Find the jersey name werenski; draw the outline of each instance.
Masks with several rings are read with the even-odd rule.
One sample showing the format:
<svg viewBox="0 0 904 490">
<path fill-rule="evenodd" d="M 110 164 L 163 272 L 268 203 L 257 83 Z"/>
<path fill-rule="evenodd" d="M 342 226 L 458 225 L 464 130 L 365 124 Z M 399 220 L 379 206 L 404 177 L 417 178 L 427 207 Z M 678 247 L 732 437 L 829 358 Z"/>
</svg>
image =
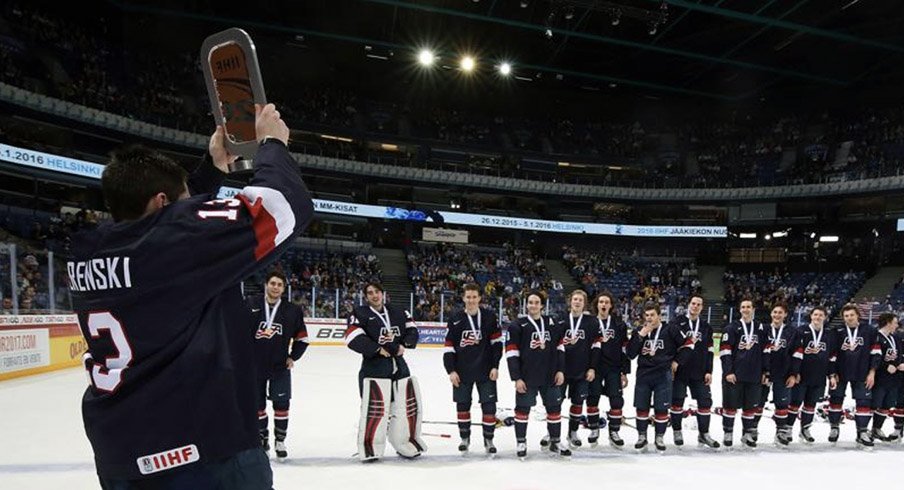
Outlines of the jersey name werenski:
<svg viewBox="0 0 904 490">
<path fill-rule="evenodd" d="M 71 289 L 77 291 L 102 291 L 115 289 L 132 288 L 130 257 L 113 257 L 99 258 L 75 262 L 71 261 L 67 262 L 67 270 L 70 280 Z"/>
</svg>

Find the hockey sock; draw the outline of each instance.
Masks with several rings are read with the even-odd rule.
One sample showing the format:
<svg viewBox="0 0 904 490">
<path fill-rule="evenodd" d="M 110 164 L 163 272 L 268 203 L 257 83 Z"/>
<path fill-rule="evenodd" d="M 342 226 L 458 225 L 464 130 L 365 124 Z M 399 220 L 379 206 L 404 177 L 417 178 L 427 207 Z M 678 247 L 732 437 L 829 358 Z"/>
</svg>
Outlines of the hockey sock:
<svg viewBox="0 0 904 490">
<path fill-rule="evenodd" d="M 263 439 L 269 436 L 268 426 L 269 422 L 268 416 L 266 410 L 258 410 L 258 422 L 260 437 Z"/>
<path fill-rule="evenodd" d="M 777 408 L 774 414 L 773 419 L 776 425 L 778 430 L 783 430 L 787 426 L 789 418 L 789 413 L 788 409 L 781 408 Z"/>
<path fill-rule="evenodd" d="M 871 416 L 871 410 L 868 404 L 859 403 L 856 408 L 855 415 L 855 424 L 858 432 L 862 431 L 867 430 Z"/>
<path fill-rule="evenodd" d="M 754 410 L 753 428 L 755 429 L 758 428 L 763 412 L 763 407 L 759 407 Z"/>
<path fill-rule="evenodd" d="M 668 411 L 663 410 L 661 411 L 655 411 L 655 433 L 658 435 L 664 435 L 669 424 L 669 415 Z"/>
<path fill-rule="evenodd" d="M 496 422 L 496 403 L 481 403 L 482 415 L 482 419 L 483 437 L 486 439 L 493 440 Z"/>
<path fill-rule="evenodd" d="M 551 411 L 547 410 L 547 427 L 549 436 L 551 440 L 555 441 L 559 441 L 561 437 L 561 413 L 558 411 Z"/>
<path fill-rule="evenodd" d="M 742 429 L 744 433 L 746 433 L 755 428 L 755 410 L 742 410 Z"/>
<path fill-rule="evenodd" d="M 683 403 L 681 404 L 675 404 L 671 405 L 669 412 L 670 419 L 673 430 L 679 431 L 682 429 L 683 411 Z"/>
<path fill-rule="evenodd" d="M 794 424 L 798 417 L 799 413 L 800 405 L 790 405 L 788 410 L 787 425 L 790 429 Z"/>
<path fill-rule="evenodd" d="M 873 430 L 878 430 L 882 428 L 886 419 L 888 414 L 888 410 L 881 409 L 877 409 L 873 416 Z"/>
<path fill-rule="evenodd" d="M 284 441 L 287 434 L 289 415 L 289 402 L 282 402 L 278 403 L 274 403 L 274 433 L 276 441 Z"/>
<path fill-rule="evenodd" d="M 580 424 L 580 420 L 582 413 L 582 405 L 578 405 L 572 404 L 570 408 L 569 419 L 569 433 L 577 431 Z"/>
<path fill-rule="evenodd" d="M 529 408 L 516 408 L 515 413 L 515 430 L 517 442 L 526 442 L 526 438 L 527 428 L 530 410 Z"/>
<path fill-rule="evenodd" d="M 731 409 L 723 408 L 722 414 L 723 430 L 725 432 L 733 432 L 735 417 L 736 413 L 736 409 Z"/>
<path fill-rule="evenodd" d="M 812 424 L 815 413 L 815 406 L 810 406 L 804 405 L 801 411 L 800 417 L 801 423 L 801 427 L 804 428 L 808 427 Z"/>
<path fill-rule="evenodd" d="M 613 432 L 618 432 L 622 424 L 623 417 L 622 410 L 612 408 L 607 414 L 607 419 L 609 423 L 609 430 Z"/>
<path fill-rule="evenodd" d="M 456 404 L 457 414 L 457 422 L 461 439 L 470 438 L 471 429 L 470 410 L 470 405 L 462 403 Z"/>
<path fill-rule="evenodd" d="M 649 410 L 642 410 L 638 409 L 636 412 L 636 424 L 637 430 L 639 434 L 646 434 L 648 429 L 649 421 Z"/>
<path fill-rule="evenodd" d="M 831 425 L 834 426 L 838 426 L 840 423 L 842 417 L 843 411 L 842 403 L 834 403 L 830 402 L 828 418 Z"/>
<path fill-rule="evenodd" d="M 592 406 L 588 405 L 587 409 L 588 423 L 588 427 L 592 430 L 598 430 L 600 427 L 600 412 L 598 406 Z"/>
<path fill-rule="evenodd" d="M 904 408 L 896 408 L 894 411 L 894 424 L 896 429 L 904 428 Z"/>
<path fill-rule="evenodd" d="M 698 429 L 700 433 L 708 433 L 710 428 L 711 412 L 711 407 L 700 407 L 697 412 Z"/>
</svg>

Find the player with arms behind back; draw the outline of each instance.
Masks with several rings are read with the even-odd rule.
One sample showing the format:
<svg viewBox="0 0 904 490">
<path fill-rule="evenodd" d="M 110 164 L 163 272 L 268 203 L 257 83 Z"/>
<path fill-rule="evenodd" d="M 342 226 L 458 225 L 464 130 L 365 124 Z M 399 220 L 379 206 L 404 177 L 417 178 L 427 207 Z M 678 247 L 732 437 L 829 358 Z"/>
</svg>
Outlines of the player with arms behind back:
<svg viewBox="0 0 904 490">
<path fill-rule="evenodd" d="M 256 128 L 261 144 L 254 159 L 255 169 L 250 183 L 233 199 L 216 199 L 216 193 L 233 158 L 224 148 L 224 129 L 218 128 L 211 138 L 209 148 L 213 164 L 204 162 L 186 186 L 185 171 L 170 159 L 154 151 L 136 146 L 116 153 L 101 177 L 104 197 L 115 222 L 75 237 L 72 260 L 67 264 L 75 309 L 89 348 L 84 360 L 91 380 L 82 404 L 86 432 L 92 444 L 102 488 L 270 489 L 273 477 L 258 437 L 254 371 L 254 332 L 240 292 L 239 281 L 271 263 L 309 223 L 314 212 L 311 197 L 287 148 L 289 132 L 273 105 L 256 108 Z"/>
</svg>

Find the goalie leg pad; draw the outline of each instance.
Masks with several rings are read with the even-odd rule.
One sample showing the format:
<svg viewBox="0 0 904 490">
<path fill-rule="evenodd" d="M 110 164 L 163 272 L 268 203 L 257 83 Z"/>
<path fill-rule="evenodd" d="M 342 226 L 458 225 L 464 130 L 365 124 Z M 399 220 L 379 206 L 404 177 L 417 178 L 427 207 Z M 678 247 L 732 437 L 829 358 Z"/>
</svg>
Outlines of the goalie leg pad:
<svg viewBox="0 0 904 490">
<path fill-rule="evenodd" d="M 358 457 L 363 461 L 378 459 L 383 456 L 385 448 L 390 415 L 390 402 L 392 394 L 392 383 L 390 379 L 364 378 L 362 385 L 361 416 L 359 423 L 358 438 Z"/>
<path fill-rule="evenodd" d="M 407 377 L 393 383 L 392 419 L 389 425 L 389 440 L 392 445 L 401 456 L 409 458 L 417 457 L 428 449 L 421 436 L 421 427 L 423 415 L 423 404 L 418 383 L 416 377 Z"/>
</svg>

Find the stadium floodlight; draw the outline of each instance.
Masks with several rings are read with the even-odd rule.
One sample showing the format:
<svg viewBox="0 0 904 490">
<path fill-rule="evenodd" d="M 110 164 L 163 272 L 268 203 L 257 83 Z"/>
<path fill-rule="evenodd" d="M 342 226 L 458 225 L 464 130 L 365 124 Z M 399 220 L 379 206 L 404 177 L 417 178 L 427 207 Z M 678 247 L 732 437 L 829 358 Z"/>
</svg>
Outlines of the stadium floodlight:
<svg viewBox="0 0 904 490">
<path fill-rule="evenodd" d="M 767 241 L 771 240 L 772 236 L 773 235 L 767 234 L 764 237 L 764 239 Z"/>
<path fill-rule="evenodd" d="M 819 237 L 819 241 L 822 242 L 830 242 L 830 243 L 839 241 L 839 237 L 837 236 L 825 235 Z"/>
<path fill-rule="evenodd" d="M 510 75 L 512 71 L 512 67 L 510 63 L 506 62 L 502 62 L 498 67 L 498 70 L 501 75 L 506 76 Z"/>
<path fill-rule="evenodd" d="M 757 238 L 757 234 L 755 233 L 740 233 L 738 238 L 745 239 L 753 239 Z"/>
<path fill-rule="evenodd" d="M 476 64 L 474 58 L 468 55 L 462 57 L 460 64 L 460 68 L 466 72 L 470 72 L 474 70 Z"/>
<path fill-rule="evenodd" d="M 786 237 L 788 234 L 788 232 L 786 231 L 777 231 L 772 234 L 773 237 L 778 238 Z"/>
<path fill-rule="evenodd" d="M 435 60 L 435 56 L 431 50 L 427 49 L 422 49 L 418 54 L 417 58 L 420 65 L 427 67 L 432 65 Z"/>
</svg>

